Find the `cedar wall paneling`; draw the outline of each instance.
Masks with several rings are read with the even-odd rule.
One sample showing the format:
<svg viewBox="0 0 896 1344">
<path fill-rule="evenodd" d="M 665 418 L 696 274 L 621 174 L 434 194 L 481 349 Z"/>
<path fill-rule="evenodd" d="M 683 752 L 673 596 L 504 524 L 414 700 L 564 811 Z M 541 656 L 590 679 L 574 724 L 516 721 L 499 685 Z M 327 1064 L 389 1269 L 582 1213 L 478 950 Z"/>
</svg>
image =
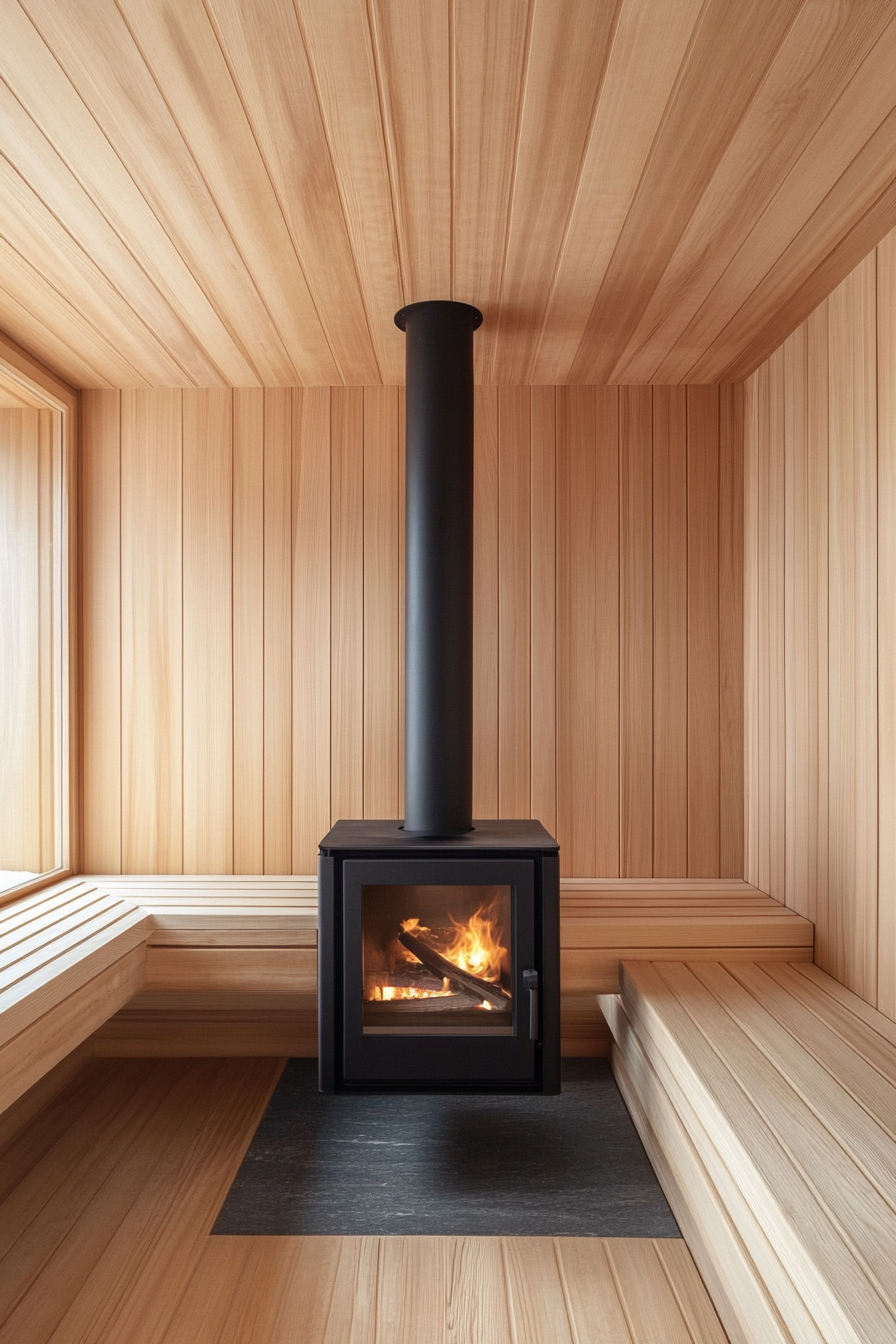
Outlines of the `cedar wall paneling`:
<svg viewBox="0 0 896 1344">
<path fill-rule="evenodd" d="M 746 878 L 816 923 L 816 959 L 822 967 L 889 1016 L 896 1016 L 896 479 L 896 231 L 828 297 L 746 384 L 746 613 Z"/>
<path fill-rule="evenodd" d="M 83 833 L 85 871 L 309 873 L 331 818 L 402 815 L 403 412 L 399 388 L 102 391 L 83 394 Z M 481 388 L 476 390 L 475 529 L 475 815 L 537 816 L 559 836 L 567 876 L 742 876 L 742 425 L 739 387 L 682 388 Z"/>
</svg>

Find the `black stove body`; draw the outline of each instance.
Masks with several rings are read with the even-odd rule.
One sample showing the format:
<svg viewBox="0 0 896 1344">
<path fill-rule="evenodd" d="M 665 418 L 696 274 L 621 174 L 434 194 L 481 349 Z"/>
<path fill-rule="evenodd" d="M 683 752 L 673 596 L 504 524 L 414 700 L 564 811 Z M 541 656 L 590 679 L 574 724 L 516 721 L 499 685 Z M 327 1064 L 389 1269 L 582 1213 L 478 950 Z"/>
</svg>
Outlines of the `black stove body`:
<svg viewBox="0 0 896 1344">
<path fill-rule="evenodd" d="M 553 1093 L 560 1091 L 559 862 L 557 843 L 537 821 L 484 821 L 462 836 L 432 838 L 406 834 L 395 821 L 339 821 L 321 843 L 319 863 L 319 1084 L 322 1091 L 528 1092 Z"/>
</svg>

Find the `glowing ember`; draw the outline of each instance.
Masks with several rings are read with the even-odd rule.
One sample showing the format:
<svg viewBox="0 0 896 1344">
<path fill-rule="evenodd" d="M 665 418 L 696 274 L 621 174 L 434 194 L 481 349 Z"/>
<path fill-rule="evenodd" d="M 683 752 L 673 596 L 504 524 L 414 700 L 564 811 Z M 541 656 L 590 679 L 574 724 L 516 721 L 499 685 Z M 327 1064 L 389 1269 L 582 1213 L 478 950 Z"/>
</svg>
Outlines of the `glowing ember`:
<svg viewBox="0 0 896 1344">
<path fill-rule="evenodd" d="M 375 986 L 374 991 L 374 997 L 375 1001 L 415 1000 L 448 997 L 453 997 L 455 992 L 449 988 L 449 982 L 446 978 L 443 982 L 443 987 L 441 991 L 423 989 L 416 987 L 390 986 Z"/>
</svg>

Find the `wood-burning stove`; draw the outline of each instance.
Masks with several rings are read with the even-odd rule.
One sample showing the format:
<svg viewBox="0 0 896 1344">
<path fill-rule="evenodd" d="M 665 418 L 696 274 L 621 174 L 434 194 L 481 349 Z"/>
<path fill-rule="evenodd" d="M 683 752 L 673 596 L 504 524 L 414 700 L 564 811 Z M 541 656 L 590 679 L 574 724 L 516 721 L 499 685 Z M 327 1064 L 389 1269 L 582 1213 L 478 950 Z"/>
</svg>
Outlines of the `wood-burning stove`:
<svg viewBox="0 0 896 1344">
<path fill-rule="evenodd" d="M 394 821 L 342 821 L 322 840 L 319 867 L 320 1087 L 324 1090 L 445 1090 L 553 1092 L 559 1091 L 559 865 L 557 844 L 539 823 L 530 821 L 479 822 L 467 836 L 436 839 L 406 835 Z"/>
<path fill-rule="evenodd" d="M 436 301 L 410 305 L 395 316 L 407 338 L 405 821 L 339 821 L 321 843 L 319 866 L 319 1053 L 321 1090 L 450 1090 L 555 1092 L 559 1090 L 559 864 L 557 843 L 537 821 L 472 821 L 472 631 L 473 333 L 482 319 L 478 310 L 460 302 Z"/>
</svg>

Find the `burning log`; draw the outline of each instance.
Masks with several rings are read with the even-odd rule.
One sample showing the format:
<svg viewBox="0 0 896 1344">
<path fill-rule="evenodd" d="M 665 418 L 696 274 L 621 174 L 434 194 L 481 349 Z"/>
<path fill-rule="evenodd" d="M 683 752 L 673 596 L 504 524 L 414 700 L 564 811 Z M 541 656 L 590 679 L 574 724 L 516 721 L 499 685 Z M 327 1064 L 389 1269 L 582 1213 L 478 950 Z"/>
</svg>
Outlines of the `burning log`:
<svg viewBox="0 0 896 1344">
<path fill-rule="evenodd" d="M 457 966 L 410 932 L 402 931 L 398 937 L 402 945 L 416 957 L 427 969 L 440 978 L 448 978 L 488 1003 L 494 1008 L 507 1009 L 512 997 L 501 987 Z"/>
</svg>

